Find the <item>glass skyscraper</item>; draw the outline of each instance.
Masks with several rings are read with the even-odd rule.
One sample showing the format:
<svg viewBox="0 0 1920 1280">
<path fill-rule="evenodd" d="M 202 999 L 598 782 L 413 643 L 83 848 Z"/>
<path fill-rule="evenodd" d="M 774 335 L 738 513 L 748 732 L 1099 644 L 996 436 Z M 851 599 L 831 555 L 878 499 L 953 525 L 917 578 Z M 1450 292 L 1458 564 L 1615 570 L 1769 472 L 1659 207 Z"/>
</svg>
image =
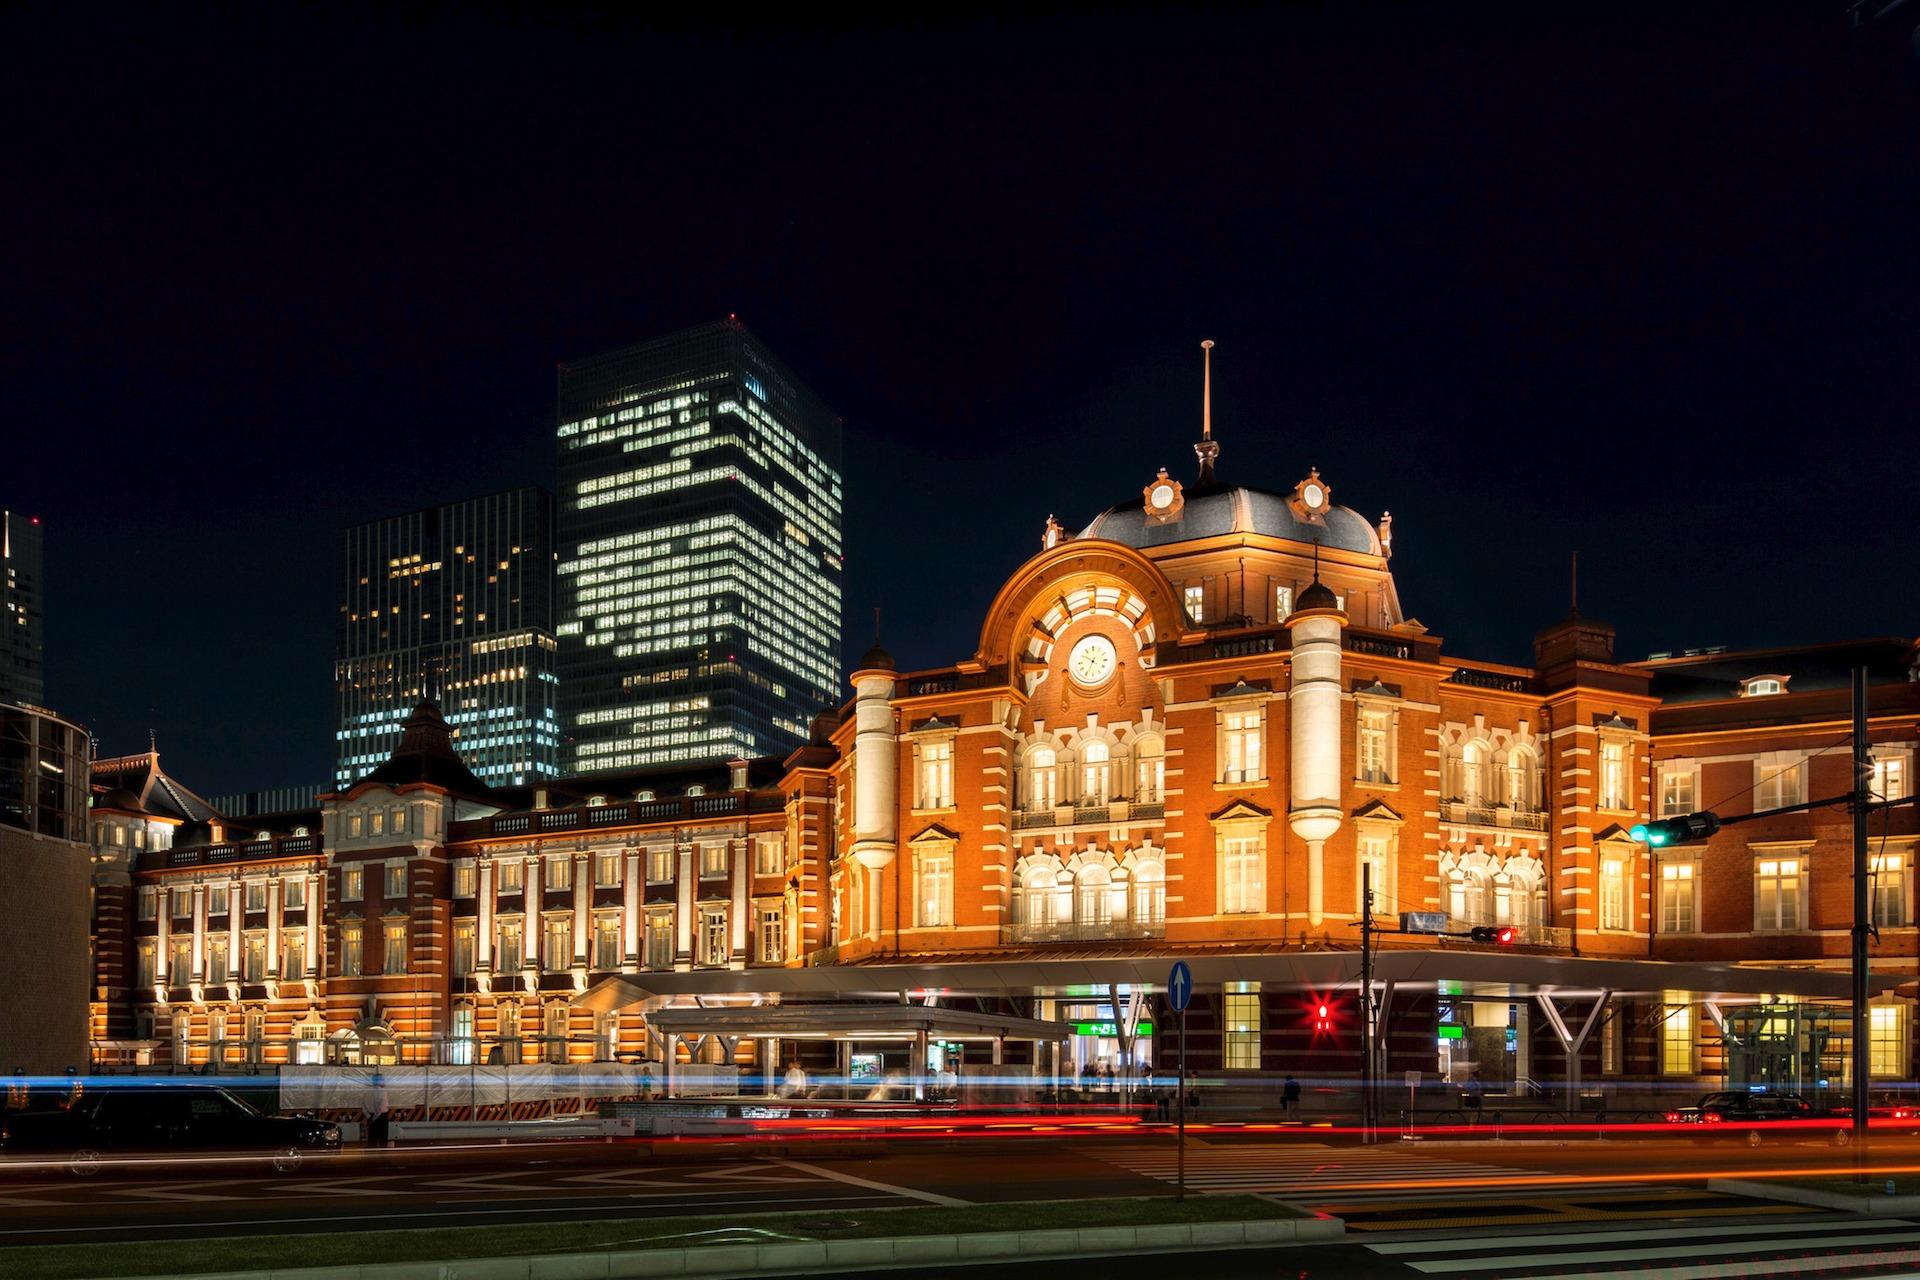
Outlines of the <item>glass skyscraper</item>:
<svg viewBox="0 0 1920 1280">
<path fill-rule="evenodd" d="M 560 648 L 562 763 L 568 774 L 782 753 L 803 742 L 812 712 L 837 698 L 843 562 L 840 421 L 732 318 L 560 366 L 558 383 Z"/>
<path fill-rule="evenodd" d="M 359 525 L 343 531 L 340 545 L 336 661 L 336 786 L 344 788 L 385 761 L 399 741 L 402 724 L 423 696 L 435 698 L 453 731 L 456 749 L 476 775 L 494 786 L 530 783 L 558 772 L 554 613 L 553 496 L 541 487 L 525 487 Z"/>
<path fill-rule="evenodd" d="M 42 530 L 38 518 L 0 509 L 0 603 L 4 603 L 4 614 L 0 614 L 0 703 L 16 702 L 38 705 L 44 702 L 42 583 Z"/>
</svg>

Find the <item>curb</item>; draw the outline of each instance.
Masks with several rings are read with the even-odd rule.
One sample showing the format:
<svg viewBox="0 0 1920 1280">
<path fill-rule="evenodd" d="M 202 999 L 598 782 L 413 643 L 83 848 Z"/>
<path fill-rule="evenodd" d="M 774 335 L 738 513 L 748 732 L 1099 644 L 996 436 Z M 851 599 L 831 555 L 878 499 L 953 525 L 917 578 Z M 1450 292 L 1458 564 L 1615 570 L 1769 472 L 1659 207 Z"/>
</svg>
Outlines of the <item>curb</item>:
<svg viewBox="0 0 1920 1280">
<path fill-rule="evenodd" d="M 142 1280 L 622 1280 L 629 1277 L 727 1276 L 828 1273 L 948 1263 L 1081 1258 L 1101 1254 L 1174 1253 L 1337 1240 L 1345 1234 L 1345 1223 L 1337 1217 L 1004 1232 L 707 1246 L 404 1263 L 147 1277 Z"/>
<path fill-rule="evenodd" d="M 1853 1195 L 1755 1180 L 1731 1179 L 1711 1179 L 1706 1183 L 1709 1191 L 1850 1212 L 1868 1216 L 1903 1216 L 1920 1212 L 1920 1195 Z"/>
</svg>

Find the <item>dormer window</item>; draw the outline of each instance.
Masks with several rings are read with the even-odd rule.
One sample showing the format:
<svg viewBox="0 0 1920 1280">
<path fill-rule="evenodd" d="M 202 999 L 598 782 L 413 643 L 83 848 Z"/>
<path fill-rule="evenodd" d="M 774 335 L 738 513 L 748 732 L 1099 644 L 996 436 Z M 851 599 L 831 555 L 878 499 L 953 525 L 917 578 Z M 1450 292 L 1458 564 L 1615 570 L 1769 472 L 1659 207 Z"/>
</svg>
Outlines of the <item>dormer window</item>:
<svg viewBox="0 0 1920 1280">
<path fill-rule="evenodd" d="M 604 806 L 606 803 L 606 796 L 597 794 L 588 797 L 588 805 L 592 807 Z"/>
<path fill-rule="evenodd" d="M 689 797 L 696 797 L 705 795 L 707 789 L 701 784 L 695 784 L 687 787 L 685 793 Z"/>
<path fill-rule="evenodd" d="M 650 802 L 656 799 L 656 794 L 654 790 L 650 789 L 642 789 L 635 792 L 635 800 L 638 802 Z"/>
<path fill-rule="evenodd" d="M 1746 697 L 1784 694 L 1788 677 L 1768 675 L 1749 678 L 1743 681 L 1741 687 L 1741 695 Z"/>
</svg>

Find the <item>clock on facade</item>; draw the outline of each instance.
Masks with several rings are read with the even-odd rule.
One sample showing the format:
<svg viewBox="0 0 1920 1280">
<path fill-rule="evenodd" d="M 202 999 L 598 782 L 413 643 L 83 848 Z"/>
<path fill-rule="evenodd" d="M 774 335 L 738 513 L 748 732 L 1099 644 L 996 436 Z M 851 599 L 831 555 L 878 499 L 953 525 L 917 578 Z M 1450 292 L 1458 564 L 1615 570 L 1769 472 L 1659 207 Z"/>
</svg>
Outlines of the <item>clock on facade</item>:
<svg viewBox="0 0 1920 1280">
<path fill-rule="evenodd" d="M 1117 664 L 1117 654 L 1112 642 L 1103 636 L 1095 634 L 1084 637 L 1072 648 L 1068 662 L 1068 674 L 1078 683 L 1089 686 L 1101 684 L 1112 674 Z"/>
</svg>

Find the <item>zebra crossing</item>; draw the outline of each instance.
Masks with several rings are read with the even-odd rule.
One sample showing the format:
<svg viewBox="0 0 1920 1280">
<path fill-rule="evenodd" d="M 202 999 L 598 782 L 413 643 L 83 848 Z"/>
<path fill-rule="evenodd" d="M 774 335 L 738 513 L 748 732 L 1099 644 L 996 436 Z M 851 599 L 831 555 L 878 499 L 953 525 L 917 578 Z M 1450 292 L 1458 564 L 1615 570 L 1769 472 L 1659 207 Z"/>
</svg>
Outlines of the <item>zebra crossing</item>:
<svg viewBox="0 0 1920 1280">
<path fill-rule="evenodd" d="M 1317 1207 L 1405 1201 L 1413 1193 L 1424 1199 L 1451 1186 L 1467 1197 L 1484 1198 L 1488 1181 L 1519 1178 L 1551 1183 L 1553 1175 L 1500 1165 L 1454 1160 L 1404 1152 L 1397 1148 L 1346 1149 L 1248 1145 L 1212 1146 L 1190 1144 L 1185 1161 L 1187 1189 L 1204 1194 L 1264 1194 Z M 1171 1183 L 1178 1178 L 1178 1155 L 1170 1146 L 1109 1152 L 1101 1158 L 1130 1172 Z"/>
<path fill-rule="evenodd" d="M 1396 1263 L 1422 1276 L 1497 1276 L 1499 1280 L 1725 1280 L 1730 1277 L 1751 1278 L 1809 1276 L 1838 1280 L 1854 1272 L 1899 1280 L 1920 1269 L 1920 1226 L 1909 1220 L 1832 1215 L 1822 1219 L 1791 1222 L 1751 1222 L 1723 1226 L 1647 1222 L 1606 1230 L 1385 1241 L 1361 1246 L 1382 1261 Z"/>
</svg>

